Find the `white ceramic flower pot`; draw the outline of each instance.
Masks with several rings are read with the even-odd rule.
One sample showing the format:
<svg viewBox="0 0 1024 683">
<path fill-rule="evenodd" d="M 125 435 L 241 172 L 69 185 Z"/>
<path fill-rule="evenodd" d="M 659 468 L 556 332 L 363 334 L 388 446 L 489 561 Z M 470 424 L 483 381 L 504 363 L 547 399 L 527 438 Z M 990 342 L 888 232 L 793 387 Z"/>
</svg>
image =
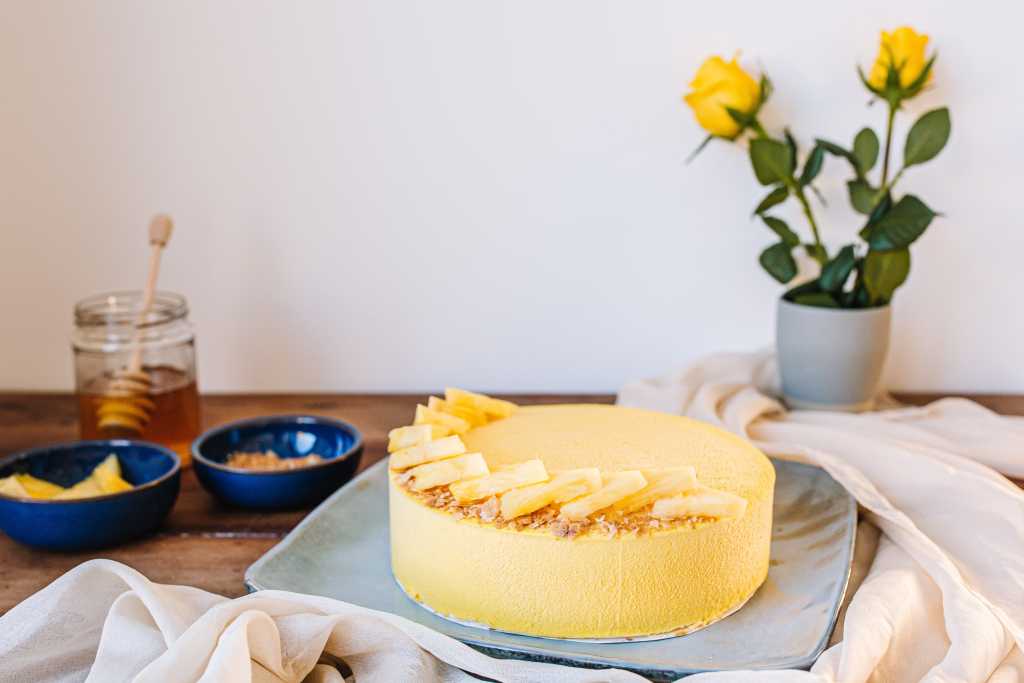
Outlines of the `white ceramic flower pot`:
<svg viewBox="0 0 1024 683">
<path fill-rule="evenodd" d="M 891 308 L 887 306 L 865 309 L 837 309 L 798 305 L 782 299 L 778 304 L 776 341 L 780 374 L 784 399 L 791 408 L 856 412 L 872 409 L 877 393 L 889 345 Z"/>
</svg>

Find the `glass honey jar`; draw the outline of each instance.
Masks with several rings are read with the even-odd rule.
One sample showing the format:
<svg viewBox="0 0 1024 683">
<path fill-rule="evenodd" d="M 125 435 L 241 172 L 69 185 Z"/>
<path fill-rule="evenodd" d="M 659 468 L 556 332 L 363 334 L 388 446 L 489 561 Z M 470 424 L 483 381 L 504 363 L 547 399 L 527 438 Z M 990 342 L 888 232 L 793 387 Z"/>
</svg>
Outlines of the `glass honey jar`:
<svg viewBox="0 0 1024 683">
<path fill-rule="evenodd" d="M 96 295 L 80 301 L 74 308 L 74 328 L 72 343 L 81 435 L 82 439 L 128 438 L 156 442 L 177 451 L 184 466 L 190 462 L 190 445 L 200 431 L 199 403 L 196 376 L 195 334 L 188 318 L 188 304 L 182 295 L 157 291 L 147 312 L 140 316 L 145 304 L 142 291 L 122 291 Z"/>
</svg>

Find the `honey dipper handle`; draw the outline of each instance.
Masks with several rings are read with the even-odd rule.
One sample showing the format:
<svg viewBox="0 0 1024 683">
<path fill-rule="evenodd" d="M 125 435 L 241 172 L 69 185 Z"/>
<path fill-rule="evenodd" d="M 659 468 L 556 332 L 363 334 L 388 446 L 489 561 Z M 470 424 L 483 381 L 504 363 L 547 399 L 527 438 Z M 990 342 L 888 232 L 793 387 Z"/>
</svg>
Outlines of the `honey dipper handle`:
<svg viewBox="0 0 1024 683">
<path fill-rule="evenodd" d="M 135 336 L 135 349 L 129 364 L 129 369 L 133 371 L 140 371 L 142 366 L 141 326 L 145 321 L 152 306 L 155 295 L 161 257 L 163 248 L 167 245 L 173 230 L 173 223 L 169 215 L 163 214 L 157 214 L 151 221 L 149 227 L 149 243 L 151 247 L 148 276 L 143 293 L 143 300 L 136 323 L 137 329 Z"/>
</svg>

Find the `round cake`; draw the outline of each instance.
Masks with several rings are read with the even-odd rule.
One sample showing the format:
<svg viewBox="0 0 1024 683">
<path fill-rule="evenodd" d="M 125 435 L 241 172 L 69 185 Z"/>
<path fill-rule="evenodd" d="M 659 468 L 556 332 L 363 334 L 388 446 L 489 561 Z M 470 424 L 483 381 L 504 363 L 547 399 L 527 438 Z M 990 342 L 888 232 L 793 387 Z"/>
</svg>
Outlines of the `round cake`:
<svg viewBox="0 0 1024 683">
<path fill-rule="evenodd" d="M 508 632 L 556 638 L 615 639 L 683 635 L 708 625 L 739 609 L 764 581 L 768 572 L 775 470 L 768 459 L 746 440 L 704 423 L 679 416 L 605 405 L 556 405 L 520 407 L 479 394 L 450 389 L 445 398 L 417 408 L 416 425 L 391 431 L 390 524 L 393 575 L 408 596 L 441 616 Z"/>
</svg>

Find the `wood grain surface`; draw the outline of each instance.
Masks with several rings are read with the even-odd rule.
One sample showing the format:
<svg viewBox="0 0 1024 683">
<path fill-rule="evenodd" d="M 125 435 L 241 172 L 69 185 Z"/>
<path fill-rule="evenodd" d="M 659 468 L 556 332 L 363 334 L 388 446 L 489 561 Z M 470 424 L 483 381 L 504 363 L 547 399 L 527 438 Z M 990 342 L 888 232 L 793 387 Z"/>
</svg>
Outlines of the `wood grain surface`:
<svg viewBox="0 0 1024 683">
<path fill-rule="evenodd" d="M 0 534 L 0 614 L 78 564 L 96 557 L 110 558 L 132 566 L 157 582 L 191 585 L 231 597 L 244 594 L 243 575 L 246 568 L 282 538 L 309 511 L 255 512 L 226 508 L 207 494 L 199 485 L 191 469 L 183 475 L 181 496 L 162 530 L 154 536 L 116 548 L 84 553 L 53 553 L 28 549 Z M 415 404 L 426 400 L 422 395 L 209 395 L 202 398 L 203 428 L 246 417 L 285 413 L 310 413 L 338 417 L 354 424 L 364 433 L 365 445 L 361 470 L 385 456 L 386 433 L 390 428 L 410 422 Z M 0 455 L 49 443 L 77 439 L 78 420 L 74 398 L 67 394 L 0 393 Z M 983 395 L 971 397 L 1003 414 L 1024 414 L 1024 396 Z M 519 403 L 612 402 L 610 395 L 506 396 Z M 907 403 L 922 404 L 938 397 L 934 395 L 900 395 Z"/>
</svg>

